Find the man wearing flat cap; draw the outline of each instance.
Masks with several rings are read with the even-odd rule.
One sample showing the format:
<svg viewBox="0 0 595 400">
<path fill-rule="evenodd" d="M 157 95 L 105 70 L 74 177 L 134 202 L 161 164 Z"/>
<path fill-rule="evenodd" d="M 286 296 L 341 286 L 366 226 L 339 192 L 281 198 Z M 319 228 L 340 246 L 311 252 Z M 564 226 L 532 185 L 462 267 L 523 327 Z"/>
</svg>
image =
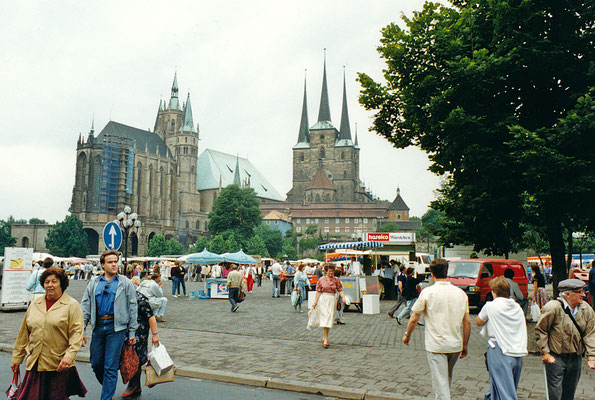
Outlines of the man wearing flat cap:
<svg viewBox="0 0 595 400">
<path fill-rule="evenodd" d="M 589 368 L 595 369 L 595 312 L 583 300 L 585 283 L 578 279 L 566 279 L 559 283 L 558 288 L 561 294 L 558 299 L 549 301 L 542 309 L 542 315 L 537 324 L 535 330 L 538 348 L 542 354 L 542 360 L 546 367 L 549 400 L 570 400 L 574 398 L 574 394 L 581 374 L 582 355 L 587 355 Z"/>
</svg>

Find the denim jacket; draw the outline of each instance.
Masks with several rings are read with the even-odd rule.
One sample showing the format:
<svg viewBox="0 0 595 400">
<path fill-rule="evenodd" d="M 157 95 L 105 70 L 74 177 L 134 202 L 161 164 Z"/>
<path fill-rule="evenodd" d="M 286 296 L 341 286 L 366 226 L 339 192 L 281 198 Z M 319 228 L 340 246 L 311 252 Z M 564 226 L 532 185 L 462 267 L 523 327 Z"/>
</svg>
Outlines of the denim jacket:
<svg viewBox="0 0 595 400">
<path fill-rule="evenodd" d="M 118 275 L 118 284 L 114 304 L 114 329 L 116 332 L 128 329 L 128 338 L 134 338 L 138 327 L 137 316 L 137 302 L 136 291 L 131 281 L 123 275 Z M 90 323 L 93 329 L 95 327 L 97 310 L 95 295 L 96 288 L 99 281 L 99 277 L 94 277 L 88 285 L 86 289 L 81 303 L 84 319 L 84 327 L 85 331 L 87 326 Z"/>
</svg>

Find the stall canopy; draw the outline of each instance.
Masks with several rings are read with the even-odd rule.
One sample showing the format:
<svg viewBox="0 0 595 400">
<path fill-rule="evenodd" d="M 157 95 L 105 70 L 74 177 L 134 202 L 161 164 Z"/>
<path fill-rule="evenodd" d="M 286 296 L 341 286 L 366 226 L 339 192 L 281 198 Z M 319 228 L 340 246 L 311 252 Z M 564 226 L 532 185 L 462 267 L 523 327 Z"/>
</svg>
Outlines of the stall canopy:
<svg viewBox="0 0 595 400">
<path fill-rule="evenodd" d="M 246 254 L 241 250 L 235 253 L 227 253 L 224 257 L 224 261 L 229 262 L 231 262 L 241 264 L 257 264 L 257 261 L 252 257 Z"/>
<path fill-rule="evenodd" d="M 224 260 L 223 256 L 210 252 L 205 249 L 202 252 L 198 253 L 191 254 L 186 258 L 186 262 L 196 264 L 214 264 L 225 261 Z"/>
<path fill-rule="evenodd" d="M 355 242 L 346 242 L 330 243 L 318 246 L 318 249 L 322 251 L 324 250 L 339 249 L 356 249 L 371 248 L 382 247 L 384 246 L 382 242 L 374 241 L 359 241 Z"/>
</svg>

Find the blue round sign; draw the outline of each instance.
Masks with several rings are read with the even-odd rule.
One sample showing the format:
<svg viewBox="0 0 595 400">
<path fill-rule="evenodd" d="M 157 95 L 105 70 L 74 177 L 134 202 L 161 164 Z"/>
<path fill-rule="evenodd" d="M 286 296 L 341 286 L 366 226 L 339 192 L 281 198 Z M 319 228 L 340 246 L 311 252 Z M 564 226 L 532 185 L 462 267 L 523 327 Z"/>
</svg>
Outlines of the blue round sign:
<svg viewBox="0 0 595 400">
<path fill-rule="evenodd" d="M 103 233 L 103 238 L 105 245 L 108 250 L 118 250 L 122 243 L 122 232 L 120 226 L 116 223 L 112 221 L 107 223 L 104 228 Z"/>
</svg>

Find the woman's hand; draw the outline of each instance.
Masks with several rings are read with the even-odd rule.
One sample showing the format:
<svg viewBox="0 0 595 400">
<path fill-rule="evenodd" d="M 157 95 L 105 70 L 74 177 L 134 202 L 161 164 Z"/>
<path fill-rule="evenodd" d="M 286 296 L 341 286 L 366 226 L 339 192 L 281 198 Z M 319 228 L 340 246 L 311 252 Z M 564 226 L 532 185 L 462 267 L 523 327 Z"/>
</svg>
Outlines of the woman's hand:
<svg viewBox="0 0 595 400">
<path fill-rule="evenodd" d="M 83 336 L 82 339 L 82 347 L 85 347 L 87 343 L 87 340 L 86 336 Z"/>
<path fill-rule="evenodd" d="M 61 361 L 57 368 L 57 372 L 61 372 L 73 366 L 73 361 L 72 359 L 68 357 L 64 357 Z"/>
<path fill-rule="evenodd" d="M 21 364 L 16 363 L 12 363 L 10 367 L 13 373 L 17 373 L 19 371 L 20 365 Z"/>
<path fill-rule="evenodd" d="M 155 345 L 159 344 L 159 337 L 157 333 L 153 334 L 152 335 L 152 344 Z"/>
<path fill-rule="evenodd" d="M 314 302 L 312 306 L 312 308 L 316 308 L 317 302 Z"/>
<path fill-rule="evenodd" d="M 346 299 L 343 295 L 342 300 L 342 302 L 345 306 L 346 304 Z"/>
</svg>

